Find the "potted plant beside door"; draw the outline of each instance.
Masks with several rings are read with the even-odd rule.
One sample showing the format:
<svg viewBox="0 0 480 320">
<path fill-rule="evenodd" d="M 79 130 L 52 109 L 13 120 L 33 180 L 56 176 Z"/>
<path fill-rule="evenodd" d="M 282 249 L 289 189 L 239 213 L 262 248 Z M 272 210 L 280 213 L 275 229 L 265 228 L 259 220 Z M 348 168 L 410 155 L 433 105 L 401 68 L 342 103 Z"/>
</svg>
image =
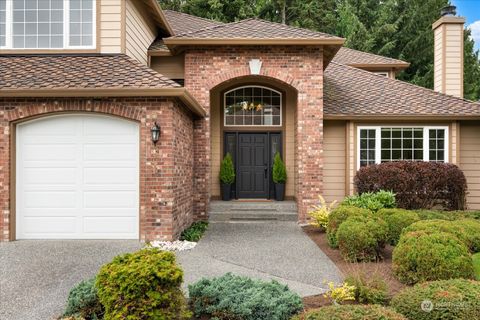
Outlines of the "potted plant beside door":
<svg viewBox="0 0 480 320">
<path fill-rule="evenodd" d="M 284 200 L 285 190 L 285 185 L 287 178 L 286 168 L 284 163 L 278 151 L 275 155 L 274 159 L 273 168 L 273 174 L 272 176 L 275 187 L 275 199 L 278 201 L 282 201 Z"/>
<path fill-rule="evenodd" d="M 227 201 L 231 200 L 231 187 L 235 180 L 235 171 L 231 154 L 227 153 L 221 163 L 220 173 L 220 177 L 222 193 L 222 200 Z"/>
</svg>

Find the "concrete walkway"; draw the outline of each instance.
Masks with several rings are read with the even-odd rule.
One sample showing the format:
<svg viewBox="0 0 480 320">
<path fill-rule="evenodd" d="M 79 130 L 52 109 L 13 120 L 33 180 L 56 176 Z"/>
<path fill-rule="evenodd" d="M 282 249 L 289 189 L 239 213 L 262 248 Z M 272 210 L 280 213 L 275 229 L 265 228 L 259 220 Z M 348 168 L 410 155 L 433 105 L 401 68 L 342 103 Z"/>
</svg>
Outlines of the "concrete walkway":
<svg viewBox="0 0 480 320">
<path fill-rule="evenodd" d="M 184 270 L 185 276 L 185 285 L 192 283 L 203 277 L 213 277 L 220 276 L 228 272 L 260 279 L 273 279 L 286 284 L 293 290 L 302 296 L 307 296 L 323 293 L 327 287 L 325 281 L 341 282 L 342 276 L 340 272 L 330 259 L 316 246 L 295 222 L 270 222 L 241 222 L 211 223 L 208 230 L 194 250 L 177 253 L 178 259 Z"/>
<path fill-rule="evenodd" d="M 211 223 L 206 234 L 195 249 L 177 254 L 179 261 L 185 271 L 185 287 L 203 277 L 220 276 L 228 272 L 263 279 L 275 279 L 290 286 L 289 287 L 303 296 L 321 293 L 325 287 L 325 280 L 339 282 L 342 276 L 335 266 L 303 232 L 295 222 L 274 222 L 236 223 L 226 223 Z M 66 241 L 17 241 L 9 243 L 0 243 L 0 319 L 17 320 L 45 320 L 54 319 L 63 313 L 68 293 L 73 286 L 83 280 L 94 276 L 102 265 L 118 254 L 136 251 L 143 246 L 139 241 L 108 241 L 104 240 L 86 241 Z"/>
</svg>

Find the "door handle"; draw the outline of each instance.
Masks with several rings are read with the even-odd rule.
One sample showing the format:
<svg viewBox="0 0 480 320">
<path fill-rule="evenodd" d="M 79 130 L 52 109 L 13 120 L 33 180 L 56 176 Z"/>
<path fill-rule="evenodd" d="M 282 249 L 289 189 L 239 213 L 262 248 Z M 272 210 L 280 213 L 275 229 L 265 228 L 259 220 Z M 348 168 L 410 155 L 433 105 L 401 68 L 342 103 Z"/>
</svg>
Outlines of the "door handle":
<svg viewBox="0 0 480 320">
<path fill-rule="evenodd" d="M 264 174 L 265 180 L 267 178 L 268 170 L 268 169 L 266 166 L 264 169 Z"/>
</svg>

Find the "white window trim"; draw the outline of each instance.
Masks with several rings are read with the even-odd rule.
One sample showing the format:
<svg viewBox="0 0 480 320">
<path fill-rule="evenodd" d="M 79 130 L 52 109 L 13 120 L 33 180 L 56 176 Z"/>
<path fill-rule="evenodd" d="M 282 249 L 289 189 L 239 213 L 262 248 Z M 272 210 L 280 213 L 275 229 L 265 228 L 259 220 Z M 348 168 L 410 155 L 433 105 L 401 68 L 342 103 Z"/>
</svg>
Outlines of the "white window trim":
<svg viewBox="0 0 480 320">
<path fill-rule="evenodd" d="M 12 4 L 14 0 L 6 0 L 6 46 L 0 46 L 0 49 L 7 50 L 60 50 L 71 49 L 78 50 L 76 49 L 85 50 L 96 49 L 97 37 L 96 31 L 97 31 L 97 0 L 93 0 L 92 9 L 93 14 L 92 21 L 92 46 L 72 46 L 68 45 L 70 36 L 69 29 L 70 31 L 70 0 L 63 0 L 64 6 L 64 10 L 63 14 L 64 18 L 63 37 L 63 48 L 14 48 L 13 45 L 13 6 Z"/>
<path fill-rule="evenodd" d="M 272 88 L 264 86 L 254 85 L 249 85 L 245 86 L 237 87 L 224 93 L 223 98 L 223 113 L 224 127 L 260 127 L 258 128 L 267 127 L 282 127 L 283 125 L 283 94 L 280 92 Z M 227 94 L 240 89 L 244 89 L 245 88 L 260 88 L 269 90 L 279 94 L 280 98 L 280 124 L 278 125 L 227 125 L 226 120 L 226 114 L 225 110 L 226 104 L 226 100 Z"/>
<path fill-rule="evenodd" d="M 449 151 L 450 147 L 449 142 L 449 126 L 421 126 L 415 125 L 411 126 L 407 125 L 384 125 L 380 126 L 357 126 L 356 151 L 357 161 L 356 165 L 358 171 L 360 168 L 360 134 L 361 130 L 375 130 L 375 164 L 381 164 L 381 128 L 423 128 L 423 161 L 427 162 L 430 161 L 429 156 L 429 130 L 434 129 L 440 129 L 445 130 L 445 146 L 444 163 L 449 163 Z"/>
<path fill-rule="evenodd" d="M 386 76 L 387 78 L 390 77 L 390 72 L 386 71 L 373 71 L 373 73 L 380 75 Z"/>
</svg>

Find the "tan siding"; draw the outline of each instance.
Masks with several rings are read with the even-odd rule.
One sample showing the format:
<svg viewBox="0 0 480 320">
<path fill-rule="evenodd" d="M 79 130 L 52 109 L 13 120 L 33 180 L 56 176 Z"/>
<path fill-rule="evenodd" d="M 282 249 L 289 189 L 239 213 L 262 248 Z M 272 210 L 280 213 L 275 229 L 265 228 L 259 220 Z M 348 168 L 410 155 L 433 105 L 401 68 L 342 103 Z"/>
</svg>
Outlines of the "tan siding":
<svg viewBox="0 0 480 320">
<path fill-rule="evenodd" d="M 453 24 L 447 23 L 438 27 L 434 32 L 435 45 L 434 46 L 434 89 L 437 91 L 456 96 L 461 97 L 463 96 L 463 24 Z"/>
<path fill-rule="evenodd" d="M 146 20 L 147 13 L 138 6 L 133 3 L 133 0 L 126 0 L 126 39 L 125 43 L 126 54 L 146 65 L 148 65 L 148 56 L 147 52 L 149 47 L 156 38 L 156 32 L 155 27 Z"/>
<path fill-rule="evenodd" d="M 101 0 L 100 7 L 100 24 L 99 28 L 100 46 L 100 51 L 103 53 L 122 53 L 122 0 Z"/>
<path fill-rule="evenodd" d="M 346 122 L 334 121 L 324 121 L 324 190 L 323 195 L 328 202 L 331 202 L 335 200 L 340 201 L 345 197 L 346 175 Z"/>
<path fill-rule="evenodd" d="M 460 126 L 460 167 L 464 172 L 467 180 L 469 192 L 467 199 L 468 208 L 471 209 L 480 210 L 480 121 L 473 122 L 462 122 Z"/>
<path fill-rule="evenodd" d="M 171 79 L 184 79 L 184 68 L 185 58 L 183 54 L 175 56 L 155 57 L 151 57 L 151 68 Z"/>
</svg>

